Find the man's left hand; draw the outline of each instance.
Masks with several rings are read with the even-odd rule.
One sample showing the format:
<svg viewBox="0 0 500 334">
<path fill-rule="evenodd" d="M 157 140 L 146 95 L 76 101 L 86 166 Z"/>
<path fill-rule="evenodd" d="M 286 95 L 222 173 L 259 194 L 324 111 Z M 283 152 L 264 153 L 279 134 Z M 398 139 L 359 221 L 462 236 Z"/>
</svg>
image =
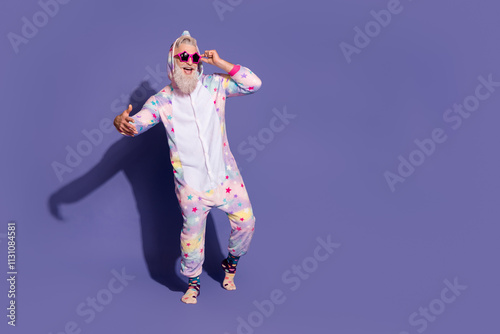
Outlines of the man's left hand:
<svg viewBox="0 0 500 334">
<path fill-rule="evenodd" d="M 216 50 L 205 50 L 205 52 L 200 59 L 205 63 L 216 66 L 227 72 L 231 71 L 234 65 L 222 59 L 221 59 Z"/>
<path fill-rule="evenodd" d="M 202 56 L 201 59 L 202 61 L 211 65 L 217 66 L 219 67 L 220 62 L 221 64 L 221 59 L 218 54 L 216 50 L 205 50 L 205 52 Z"/>
</svg>

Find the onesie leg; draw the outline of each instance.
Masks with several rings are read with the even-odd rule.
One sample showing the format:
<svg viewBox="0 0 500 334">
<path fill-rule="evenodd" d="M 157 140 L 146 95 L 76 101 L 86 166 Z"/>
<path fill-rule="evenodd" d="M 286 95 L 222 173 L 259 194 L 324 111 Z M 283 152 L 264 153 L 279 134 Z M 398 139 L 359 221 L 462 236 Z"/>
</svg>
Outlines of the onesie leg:
<svg viewBox="0 0 500 334">
<path fill-rule="evenodd" d="M 227 214 L 231 227 L 231 231 L 228 244 L 228 250 L 230 254 L 238 257 L 244 255 L 248 250 L 254 233 L 255 225 L 255 218 L 249 198 L 243 181 L 239 178 L 234 180 L 227 180 L 224 184 L 224 193 L 223 204 L 219 208 Z"/>
<path fill-rule="evenodd" d="M 180 191 L 180 205 L 183 217 L 183 226 L 180 237 L 181 251 L 181 267 L 180 271 L 182 275 L 189 277 L 195 277 L 200 275 L 202 271 L 202 265 L 204 261 L 205 251 L 204 253 L 205 237 L 206 219 L 211 207 L 206 206 L 201 197 L 197 194 L 186 191 Z"/>
<path fill-rule="evenodd" d="M 225 289 L 230 290 L 235 290 L 234 278 L 236 270 L 236 266 L 240 257 L 247 252 L 254 233 L 255 225 L 255 218 L 252 207 L 244 184 L 241 178 L 242 177 L 224 182 L 223 199 L 223 203 L 219 208 L 227 214 L 231 227 L 231 231 L 228 244 L 228 257 L 222 261 L 221 265 L 225 272 L 225 277 L 222 284 Z"/>
</svg>

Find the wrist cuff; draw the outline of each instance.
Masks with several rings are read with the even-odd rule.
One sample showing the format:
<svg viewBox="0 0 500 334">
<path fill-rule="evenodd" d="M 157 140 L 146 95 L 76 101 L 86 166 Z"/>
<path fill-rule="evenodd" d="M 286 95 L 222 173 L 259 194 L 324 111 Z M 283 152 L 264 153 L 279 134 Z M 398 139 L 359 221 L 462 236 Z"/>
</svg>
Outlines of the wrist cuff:
<svg viewBox="0 0 500 334">
<path fill-rule="evenodd" d="M 240 65 L 234 65 L 230 72 L 227 73 L 231 76 L 232 76 L 236 74 L 240 69 Z"/>
</svg>

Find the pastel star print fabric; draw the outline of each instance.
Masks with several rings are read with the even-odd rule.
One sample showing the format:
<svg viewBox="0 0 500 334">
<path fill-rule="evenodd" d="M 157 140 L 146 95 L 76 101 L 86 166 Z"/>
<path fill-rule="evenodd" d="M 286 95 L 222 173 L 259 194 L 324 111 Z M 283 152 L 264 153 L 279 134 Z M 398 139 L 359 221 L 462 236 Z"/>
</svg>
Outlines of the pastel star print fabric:
<svg viewBox="0 0 500 334">
<path fill-rule="evenodd" d="M 228 142 L 225 123 L 225 102 L 228 97 L 248 95 L 257 91 L 262 85 L 260 78 L 248 68 L 237 64 L 228 74 L 216 73 L 211 75 L 203 74 L 200 78 L 201 83 L 210 94 L 213 105 L 213 110 L 218 116 L 222 138 L 222 146 L 225 174 L 225 178 L 218 187 L 203 192 L 188 185 L 184 177 L 183 162 L 180 158 L 176 143 L 174 123 L 175 119 L 175 112 L 172 105 L 174 90 L 172 85 L 168 85 L 159 92 L 149 98 L 139 113 L 132 116 L 138 135 L 143 133 L 161 122 L 165 127 L 170 150 L 170 157 L 174 172 L 174 178 L 177 195 L 184 219 L 183 228 L 181 234 L 181 274 L 190 277 L 195 277 L 201 273 L 204 256 L 204 240 L 206 218 L 211 208 L 216 207 L 227 213 L 231 226 L 231 232 L 227 251 L 236 256 L 243 256 L 247 251 L 254 232 L 255 218 L 247 191 Z"/>
<path fill-rule="evenodd" d="M 215 189 L 207 192 L 201 193 L 188 186 L 177 188 L 177 196 L 180 201 L 184 222 L 181 234 L 181 273 L 191 278 L 201 274 L 205 255 L 204 247 L 205 243 L 205 232 L 207 215 L 212 208 L 218 208 L 227 214 L 231 226 L 231 230 L 228 245 L 228 251 L 235 256 L 242 256 L 248 251 L 255 228 L 255 218 L 245 185 L 240 174 L 236 178 L 228 179 Z"/>
</svg>

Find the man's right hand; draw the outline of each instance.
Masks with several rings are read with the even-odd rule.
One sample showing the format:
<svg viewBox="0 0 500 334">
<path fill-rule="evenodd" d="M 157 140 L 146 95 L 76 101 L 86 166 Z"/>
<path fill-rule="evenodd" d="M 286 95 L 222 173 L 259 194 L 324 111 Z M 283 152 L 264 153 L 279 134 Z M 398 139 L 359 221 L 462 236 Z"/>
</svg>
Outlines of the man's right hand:
<svg viewBox="0 0 500 334">
<path fill-rule="evenodd" d="M 130 124 L 129 122 L 130 120 L 133 124 L 135 122 L 133 118 L 129 117 L 129 114 L 132 110 L 132 106 L 130 103 L 127 110 L 126 110 L 121 114 L 115 117 L 114 121 L 113 123 L 116 128 L 121 134 L 130 136 L 134 137 L 134 133 L 137 134 L 138 132 L 135 127 L 135 126 Z"/>
</svg>

